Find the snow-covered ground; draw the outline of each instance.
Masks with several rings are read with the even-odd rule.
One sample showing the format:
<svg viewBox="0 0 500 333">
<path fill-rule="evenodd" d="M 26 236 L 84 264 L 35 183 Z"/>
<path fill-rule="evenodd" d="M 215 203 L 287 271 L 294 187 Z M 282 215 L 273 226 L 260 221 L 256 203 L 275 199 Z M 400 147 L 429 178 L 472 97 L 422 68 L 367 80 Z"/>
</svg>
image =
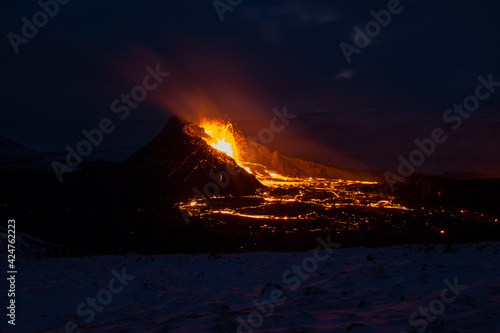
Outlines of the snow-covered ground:
<svg viewBox="0 0 500 333">
<path fill-rule="evenodd" d="M 283 253 L 253 252 L 238 254 L 180 254 L 149 256 L 138 255 L 67 258 L 23 259 L 23 253 L 18 253 L 18 267 L 16 301 L 17 316 L 15 328 L 6 324 L 5 314 L 0 327 L 2 332 L 88 332 L 272 332 L 409 332 L 426 327 L 425 332 L 497 332 L 500 327 L 500 243 L 484 243 L 446 246 L 407 245 L 383 248 L 335 248 L 329 254 L 325 249 L 303 253 Z M 409 319 L 413 314 L 414 326 L 410 326 Z M 91 303 L 93 298 L 98 298 L 93 309 Z M 274 299 L 274 304 L 265 299 Z"/>
</svg>

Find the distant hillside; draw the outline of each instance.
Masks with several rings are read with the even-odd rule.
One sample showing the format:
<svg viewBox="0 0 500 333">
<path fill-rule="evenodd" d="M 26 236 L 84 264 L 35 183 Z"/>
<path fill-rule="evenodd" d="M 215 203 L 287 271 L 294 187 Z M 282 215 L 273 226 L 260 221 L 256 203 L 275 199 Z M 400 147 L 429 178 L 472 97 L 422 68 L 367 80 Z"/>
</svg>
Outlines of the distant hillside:
<svg viewBox="0 0 500 333">
<path fill-rule="evenodd" d="M 37 171 L 48 171 L 52 170 L 51 164 L 53 160 L 42 154 L 19 144 L 0 135 L 0 170 L 5 170 L 12 171 L 16 170 Z"/>
</svg>

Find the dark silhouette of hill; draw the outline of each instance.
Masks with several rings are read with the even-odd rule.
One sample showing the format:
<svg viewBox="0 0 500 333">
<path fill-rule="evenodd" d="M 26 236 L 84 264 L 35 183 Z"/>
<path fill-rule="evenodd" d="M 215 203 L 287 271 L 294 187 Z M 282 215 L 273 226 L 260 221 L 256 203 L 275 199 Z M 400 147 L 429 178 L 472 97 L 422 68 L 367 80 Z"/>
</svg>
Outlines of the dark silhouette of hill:
<svg viewBox="0 0 500 333">
<path fill-rule="evenodd" d="M 51 163 L 53 160 L 41 153 L 35 151 L 13 141 L 2 136 L 0 136 L 0 170 L 8 170 L 10 171 L 14 170 L 33 171 L 48 171 L 52 170 Z"/>
<path fill-rule="evenodd" d="M 126 188 L 130 197 L 149 201 L 166 197 L 171 201 L 177 201 L 181 199 L 193 198 L 201 193 L 207 197 L 218 194 L 238 196 L 252 194 L 257 188 L 264 187 L 255 177 L 239 166 L 233 159 L 211 147 L 201 138 L 203 131 L 194 124 L 183 124 L 178 118 L 172 117 L 159 134 L 148 144 L 119 165 L 116 172 L 114 184 L 121 188 Z"/>
</svg>

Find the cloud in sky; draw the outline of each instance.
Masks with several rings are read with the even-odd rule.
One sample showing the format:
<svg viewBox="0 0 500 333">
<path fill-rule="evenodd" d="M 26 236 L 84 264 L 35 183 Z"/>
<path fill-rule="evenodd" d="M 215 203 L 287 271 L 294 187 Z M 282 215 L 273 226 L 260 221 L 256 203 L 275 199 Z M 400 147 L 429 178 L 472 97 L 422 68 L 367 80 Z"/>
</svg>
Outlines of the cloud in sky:
<svg viewBox="0 0 500 333">
<path fill-rule="evenodd" d="M 353 70 L 347 69 L 342 71 L 333 78 L 340 79 L 349 79 L 353 78 L 354 74 Z"/>
</svg>

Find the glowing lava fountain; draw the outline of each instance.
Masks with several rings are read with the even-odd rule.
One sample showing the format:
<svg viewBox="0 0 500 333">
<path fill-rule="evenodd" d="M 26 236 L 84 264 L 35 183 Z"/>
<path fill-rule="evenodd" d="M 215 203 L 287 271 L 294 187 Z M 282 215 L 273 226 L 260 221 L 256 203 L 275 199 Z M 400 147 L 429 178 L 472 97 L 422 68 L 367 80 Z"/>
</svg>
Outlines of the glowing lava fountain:
<svg viewBox="0 0 500 333">
<path fill-rule="evenodd" d="M 202 137 L 207 143 L 209 145 L 233 158 L 239 166 L 246 170 L 249 173 L 254 175 L 260 182 L 269 182 L 269 180 L 278 181 L 288 180 L 293 179 L 281 175 L 276 171 L 270 172 L 266 166 L 258 161 L 251 161 L 246 160 L 245 156 L 248 156 L 248 152 L 243 149 L 248 148 L 248 140 L 246 140 L 242 133 L 236 131 L 230 122 L 217 119 L 203 119 L 200 123 L 199 127 L 203 128 L 206 135 Z M 265 185 L 270 185 L 266 183 Z"/>
<path fill-rule="evenodd" d="M 201 122 L 200 127 L 204 128 L 205 132 L 208 137 L 204 137 L 204 140 L 211 146 L 216 149 L 225 153 L 232 158 L 240 165 L 242 164 L 238 151 L 235 132 L 233 127 L 231 123 L 218 120 L 213 120 L 205 119 Z"/>
<path fill-rule="evenodd" d="M 370 221 L 378 222 L 385 212 L 389 212 L 387 216 L 410 210 L 394 201 L 393 197 L 382 191 L 377 182 L 373 178 L 358 179 L 348 172 L 340 169 L 289 156 L 273 151 L 244 137 L 242 133 L 235 130 L 232 124 L 227 121 L 216 119 L 203 119 L 199 125 L 204 131 L 201 135 L 207 144 L 234 159 L 238 165 L 254 176 L 265 187 L 259 188 L 251 195 L 236 199 L 232 196 L 220 196 L 209 202 L 205 199 L 196 198 L 179 204 L 180 209 L 192 216 L 208 217 L 212 220 L 222 221 L 222 216 L 229 216 L 245 219 L 261 219 L 267 221 L 260 228 L 271 229 L 271 232 L 279 232 L 283 226 L 270 224 L 275 220 L 290 221 L 320 221 L 328 223 L 327 228 L 333 226 L 339 230 L 354 230 L 372 227 Z M 309 230 L 314 232 L 325 230 L 312 222 Z M 285 233 L 299 231 L 293 223 Z M 354 214 L 357 206 L 359 210 Z"/>
</svg>

